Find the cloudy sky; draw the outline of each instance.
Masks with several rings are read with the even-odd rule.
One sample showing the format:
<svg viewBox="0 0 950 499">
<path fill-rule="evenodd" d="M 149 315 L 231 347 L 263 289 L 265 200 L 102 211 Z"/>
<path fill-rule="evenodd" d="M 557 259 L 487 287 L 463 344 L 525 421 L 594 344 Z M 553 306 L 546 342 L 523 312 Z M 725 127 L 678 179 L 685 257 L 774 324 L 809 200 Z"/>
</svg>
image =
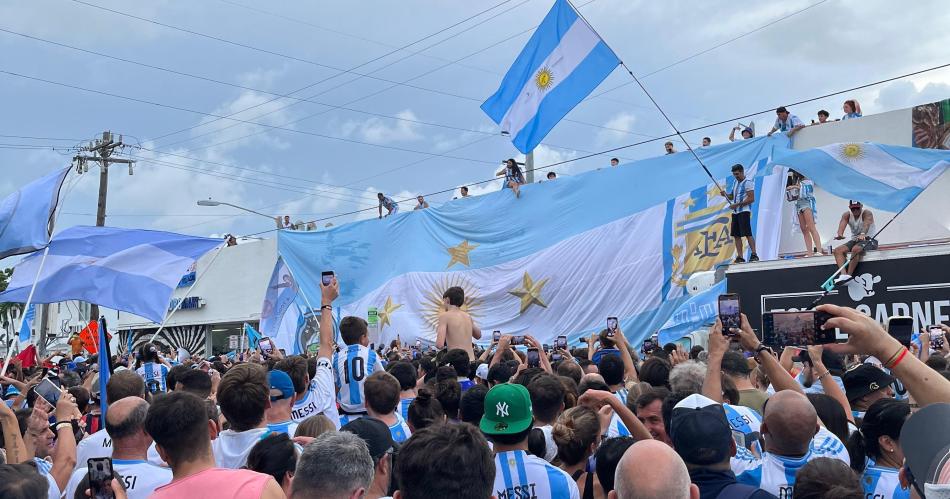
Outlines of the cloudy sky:
<svg viewBox="0 0 950 499">
<path fill-rule="evenodd" d="M 124 135 L 126 154 L 138 160 L 134 177 L 122 166 L 110 174 L 109 225 L 165 229 L 201 235 L 258 232 L 274 228 L 271 221 L 225 207 L 198 207 L 195 200 L 211 198 L 305 221 L 372 207 L 372 213 L 333 218 L 335 224 L 375 214 L 376 191 L 403 199 L 492 178 L 501 160 L 517 153 L 477 106 L 497 88 L 501 77 L 552 4 L 551 0 L 427 0 L 334 2 L 233 0 L 122 2 L 115 0 L 10 0 L 0 4 L 0 93 L 3 103 L 0 125 L 0 196 L 47 172 L 69 164 L 73 147 L 108 129 Z M 692 128 L 945 63 L 950 15 L 939 0 L 915 2 L 816 0 L 774 2 L 577 0 L 578 8 L 650 90 L 679 128 Z M 618 69 L 550 134 L 535 155 L 539 166 L 666 135 L 671 130 L 628 76 Z M 950 68 L 792 108 L 807 123 L 821 107 L 838 117 L 843 99 L 858 98 L 866 115 L 950 97 Z M 72 179 L 58 227 L 95 223 L 97 169 Z M 554 167 L 559 174 L 568 175 L 602 167 L 613 154 L 625 161 L 661 154 L 662 140 Z M 726 140 L 730 126 L 722 125 L 686 135 L 694 143 L 707 134 L 716 144 Z M 767 129 L 774 112 L 756 117 L 758 129 Z M 434 205 L 455 195 L 451 192 L 428 197 Z M 479 193 L 499 188 L 499 181 L 473 188 Z"/>
</svg>

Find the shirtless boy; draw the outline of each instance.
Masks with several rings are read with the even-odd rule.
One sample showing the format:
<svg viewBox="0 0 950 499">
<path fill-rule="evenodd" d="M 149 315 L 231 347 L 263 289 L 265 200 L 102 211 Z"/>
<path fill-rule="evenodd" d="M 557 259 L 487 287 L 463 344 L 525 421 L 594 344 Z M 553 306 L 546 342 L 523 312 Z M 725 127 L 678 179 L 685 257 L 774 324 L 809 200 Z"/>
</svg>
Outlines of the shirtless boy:
<svg viewBox="0 0 950 499">
<path fill-rule="evenodd" d="M 469 314 L 461 310 L 464 300 L 464 290 L 460 287 L 451 287 L 444 292 L 443 299 L 445 310 L 439 316 L 437 331 L 436 348 L 441 349 L 446 346 L 450 349 L 457 348 L 465 350 L 469 356 L 470 360 L 475 360 L 472 344 L 472 339 L 481 339 L 481 330 L 477 327 Z"/>
</svg>

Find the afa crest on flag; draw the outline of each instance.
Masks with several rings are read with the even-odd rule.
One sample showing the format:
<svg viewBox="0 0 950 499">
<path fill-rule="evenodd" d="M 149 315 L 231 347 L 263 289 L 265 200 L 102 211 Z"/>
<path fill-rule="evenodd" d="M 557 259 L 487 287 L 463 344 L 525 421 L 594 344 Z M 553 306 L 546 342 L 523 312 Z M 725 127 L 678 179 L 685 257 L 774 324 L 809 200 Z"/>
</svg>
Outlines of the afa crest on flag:
<svg viewBox="0 0 950 499">
<path fill-rule="evenodd" d="M 557 0 L 504 77 L 497 91 L 482 104 L 481 109 L 510 136 L 514 146 L 523 153 L 531 152 L 561 119 L 592 92 L 620 63 L 619 59 L 594 30 L 574 9 L 567 0 Z"/>
</svg>

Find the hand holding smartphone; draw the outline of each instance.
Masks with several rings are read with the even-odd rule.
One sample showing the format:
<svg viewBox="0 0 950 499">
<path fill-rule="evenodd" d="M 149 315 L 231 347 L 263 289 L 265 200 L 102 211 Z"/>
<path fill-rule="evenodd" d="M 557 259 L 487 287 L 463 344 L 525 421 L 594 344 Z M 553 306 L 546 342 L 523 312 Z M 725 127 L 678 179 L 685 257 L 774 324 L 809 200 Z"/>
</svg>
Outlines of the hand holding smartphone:
<svg viewBox="0 0 950 499">
<path fill-rule="evenodd" d="M 55 384 L 48 378 L 44 378 L 34 389 L 37 395 L 43 398 L 51 407 L 55 408 L 62 393 L 61 388 Z"/>
<path fill-rule="evenodd" d="M 618 323 L 618 319 L 615 317 L 607 317 L 607 337 L 610 338 L 614 337 L 619 327 Z"/>
<path fill-rule="evenodd" d="M 567 336 L 561 335 L 556 338 L 554 349 L 557 350 L 567 350 Z"/>
<path fill-rule="evenodd" d="M 525 344 L 525 336 L 523 335 L 512 335 L 510 344 L 513 345 L 521 345 Z"/>
<path fill-rule="evenodd" d="M 532 347 L 527 350 L 526 358 L 528 367 L 540 367 L 540 354 L 537 348 Z"/>
<path fill-rule="evenodd" d="M 937 326 L 931 326 L 929 330 L 931 337 L 931 348 L 935 350 L 940 350 L 944 347 L 945 337 L 944 331 L 941 327 Z"/>
<path fill-rule="evenodd" d="M 735 336 L 731 329 L 739 329 L 741 326 L 741 313 L 739 295 L 734 293 L 723 294 L 718 297 L 718 303 L 719 317 L 722 324 L 722 329 L 724 334 L 730 336 Z"/>
<path fill-rule="evenodd" d="M 832 329 L 825 330 L 821 328 L 827 320 L 831 318 L 828 313 L 811 310 L 787 312 L 789 311 L 766 312 L 762 314 L 763 330 L 763 343 L 778 350 L 788 346 L 804 346 L 834 343 L 836 339 L 836 331 Z"/>
<path fill-rule="evenodd" d="M 914 325 L 914 318 L 907 316 L 893 316 L 888 318 L 886 327 L 888 334 L 898 340 L 903 346 L 908 347 L 910 346 Z"/>
<path fill-rule="evenodd" d="M 501 337 L 501 331 L 497 330 L 494 330 L 492 334 L 492 342 L 494 343 L 498 343 Z"/>
<path fill-rule="evenodd" d="M 323 271 L 321 274 L 321 281 L 323 286 L 330 286 L 335 275 L 333 271 Z"/>
<path fill-rule="evenodd" d="M 89 480 L 89 488 L 92 499 L 115 499 L 115 494 L 112 488 L 112 481 L 114 473 L 112 459 L 109 457 L 91 458 L 87 460 L 87 468 Z"/>
</svg>

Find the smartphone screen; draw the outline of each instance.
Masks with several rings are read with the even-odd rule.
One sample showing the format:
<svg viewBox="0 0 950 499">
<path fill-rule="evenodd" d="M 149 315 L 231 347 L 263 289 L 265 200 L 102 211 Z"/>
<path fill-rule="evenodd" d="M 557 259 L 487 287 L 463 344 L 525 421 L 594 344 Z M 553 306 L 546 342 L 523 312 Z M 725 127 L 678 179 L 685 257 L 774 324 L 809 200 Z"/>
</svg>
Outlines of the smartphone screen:
<svg viewBox="0 0 950 499">
<path fill-rule="evenodd" d="M 538 367 L 540 364 L 540 354 L 537 348 L 529 348 L 527 351 L 527 357 L 526 355 L 527 363 L 528 367 Z"/>
<path fill-rule="evenodd" d="M 561 335 L 556 338 L 555 345 L 555 349 L 567 350 L 567 336 Z"/>
<path fill-rule="evenodd" d="M 526 338 L 522 335 L 514 335 L 516 336 L 512 336 L 511 343 L 513 345 L 520 345 L 524 344 L 524 339 Z"/>
<path fill-rule="evenodd" d="M 551 361 L 553 362 L 557 362 L 562 360 L 563 358 L 563 356 L 559 353 L 553 353 L 551 356 Z"/>
<path fill-rule="evenodd" d="M 501 334 L 501 332 L 497 330 L 492 332 L 492 340 L 495 344 L 496 343 L 500 340 Z"/>
<path fill-rule="evenodd" d="M 322 283 L 325 286 L 329 286 L 332 282 L 333 277 L 334 279 L 334 272 L 332 271 L 323 271 L 321 275 L 321 279 Z"/>
<path fill-rule="evenodd" d="M 896 339 L 906 347 L 910 347 L 911 338 L 914 326 L 914 320 L 912 317 L 902 316 L 893 316 L 888 318 L 887 327 L 887 333 Z"/>
<path fill-rule="evenodd" d="M 729 294 L 723 294 L 718 297 L 718 301 L 719 317 L 722 324 L 724 334 L 731 334 L 730 330 L 733 328 L 738 329 L 741 323 L 740 308 L 740 303 L 738 294 L 731 293 Z"/>
<path fill-rule="evenodd" d="M 931 335 L 931 348 L 935 350 L 939 350 L 943 348 L 944 343 L 945 339 L 945 335 L 943 331 L 940 327 L 931 327 L 929 331 Z"/>
<path fill-rule="evenodd" d="M 607 337 L 613 337 L 618 328 L 618 321 L 616 317 L 607 317 L 607 332 L 608 330 Z"/>
<path fill-rule="evenodd" d="M 52 406 L 55 407 L 59 399 L 62 390 L 48 378 L 44 378 L 34 389 L 36 393 Z"/>
<path fill-rule="evenodd" d="M 654 343 L 652 339 L 648 339 L 643 342 L 642 346 L 641 351 L 643 354 L 647 354 L 651 353 L 654 349 Z"/>
<path fill-rule="evenodd" d="M 787 346 L 803 346 L 834 343 L 836 338 L 836 333 L 834 329 L 822 330 L 821 326 L 831 317 L 826 313 L 809 310 L 807 311 L 779 312 L 766 312 L 762 314 L 763 328 L 763 343 L 777 349 Z"/>
<path fill-rule="evenodd" d="M 273 351 L 273 346 L 270 339 L 265 338 L 260 340 L 258 346 L 261 352 L 266 355 L 270 355 Z"/>
<path fill-rule="evenodd" d="M 116 498 L 111 485 L 113 474 L 112 459 L 109 457 L 91 458 L 87 460 L 87 465 L 89 481 L 89 487 L 92 499 L 109 499 Z"/>
</svg>

